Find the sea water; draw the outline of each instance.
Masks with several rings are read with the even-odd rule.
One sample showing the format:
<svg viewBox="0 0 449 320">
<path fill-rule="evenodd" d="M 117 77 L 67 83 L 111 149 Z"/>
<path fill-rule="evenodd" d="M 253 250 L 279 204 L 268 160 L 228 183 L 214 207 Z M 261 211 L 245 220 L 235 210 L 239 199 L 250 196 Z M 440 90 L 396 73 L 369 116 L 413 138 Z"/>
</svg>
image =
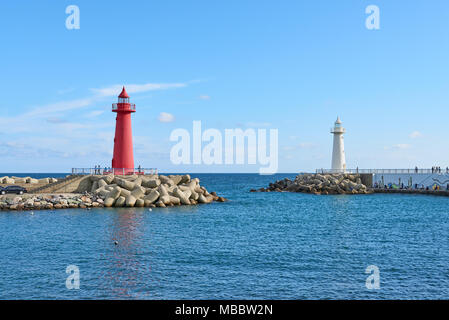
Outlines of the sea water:
<svg viewBox="0 0 449 320">
<path fill-rule="evenodd" d="M 285 177 L 294 178 L 295 174 L 280 174 L 273 176 L 260 176 L 256 174 L 193 174 L 209 190 L 227 198 L 230 202 L 205 205 L 159 208 L 101 208 L 89 210 L 78 209 L 13 212 L 0 211 L 0 299 L 447 299 L 449 295 L 449 198 L 432 196 L 391 194 L 321 196 L 292 193 L 250 193 L 249 189 L 265 187 L 271 182 Z M 380 289 L 368 289 L 365 282 L 371 274 L 365 272 L 367 267 L 372 265 L 379 267 Z M 79 271 L 80 289 L 67 289 L 67 266 L 76 266 Z M 20 174 L 40 177 L 49 175 Z"/>
</svg>

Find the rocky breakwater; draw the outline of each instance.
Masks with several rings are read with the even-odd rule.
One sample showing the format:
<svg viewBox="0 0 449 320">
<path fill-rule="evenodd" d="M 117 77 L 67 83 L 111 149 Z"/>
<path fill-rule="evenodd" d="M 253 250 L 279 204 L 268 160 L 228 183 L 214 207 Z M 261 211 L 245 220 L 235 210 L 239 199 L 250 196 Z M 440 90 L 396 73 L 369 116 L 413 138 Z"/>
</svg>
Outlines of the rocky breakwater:
<svg viewBox="0 0 449 320">
<path fill-rule="evenodd" d="M 139 176 L 117 176 L 110 175 L 106 176 L 91 176 L 92 185 L 90 192 L 96 196 L 104 199 L 104 207 L 161 207 L 181 205 L 190 205 L 210 203 L 214 201 L 223 202 L 227 201 L 227 199 L 220 197 L 214 192 L 209 193 L 200 183 L 198 178 L 191 179 L 190 175 L 171 175 L 167 176 L 161 175 Z"/>
<path fill-rule="evenodd" d="M 26 210 L 82 208 L 87 209 L 99 207 L 162 207 L 184 205 L 206 204 L 215 201 L 224 203 L 227 199 L 220 197 L 214 192 L 208 192 L 200 183 L 198 178 L 191 179 L 190 175 L 181 175 L 121 176 L 109 175 L 105 176 L 90 176 L 87 184 L 83 184 L 85 190 L 77 190 L 81 193 L 49 194 L 27 194 L 20 196 L 10 194 L 0 196 L 0 210 Z"/>
<path fill-rule="evenodd" d="M 251 190 L 251 192 L 295 192 L 310 193 L 318 195 L 347 194 L 369 194 L 373 191 L 363 184 L 359 175 L 355 174 L 299 174 L 293 182 L 287 178 L 269 184 L 268 188 L 263 188 L 256 190 Z"/>
<path fill-rule="evenodd" d="M 31 194 L 20 196 L 4 196 L 0 197 L 0 210 L 50 210 L 57 209 L 80 208 L 84 209 L 89 208 L 103 207 L 104 206 L 102 198 L 87 193 L 85 194 L 73 194 L 43 195 L 31 195 Z"/>
</svg>

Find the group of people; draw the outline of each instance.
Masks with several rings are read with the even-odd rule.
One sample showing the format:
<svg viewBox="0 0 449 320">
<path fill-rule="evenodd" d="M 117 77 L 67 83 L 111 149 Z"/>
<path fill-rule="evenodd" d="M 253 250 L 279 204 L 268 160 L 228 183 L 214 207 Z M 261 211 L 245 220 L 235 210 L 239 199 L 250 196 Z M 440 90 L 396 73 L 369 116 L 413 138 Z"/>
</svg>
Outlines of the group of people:
<svg viewBox="0 0 449 320">
<path fill-rule="evenodd" d="M 432 167 L 432 173 L 441 173 L 441 167 Z M 447 166 L 446 169 L 446 173 L 449 173 L 449 169 Z"/>
<path fill-rule="evenodd" d="M 435 167 L 432 167 L 432 173 L 440 173 L 442 172 L 441 167 L 437 166 L 433 166 Z M 449 167 L 446 167 L 446 173 L 449 173 Z"/>
<path fill-rule="evenodd" d="M 442 173 L 442 171 L 441 167 L 437 166 L 434 166 L 431 168 L 431 172 L 434 173 Z M 415 173 L 418 173 L 419 170 L 417 166 L 415 168 Z M 446 173 L 449 173 L 449 167 L 446 167 Z"/>
<path fill-rule="evenodd" d="M 94 174 L 96 175 L 100 175 L 105 173 L 105 172 L 109 173 L 112 172 L 112 168 L 105 167 L 103 173 L 101 172 L 102 170 L 100 165 L 95 165 L 94 168 Z M 140 165 L 139 164 L 137 172 L 140 173 L 142 173 L 142 169 Z"/>
<path fill-rule="evenodd" d="M 97 175 L 103 174 L 101 172 L 101 166 L 99 165 L 95 165 L 94 168 L 94 174 Z M 107 171 L 107 169 L 105 166 L 104 171 Z"/>
</svg>

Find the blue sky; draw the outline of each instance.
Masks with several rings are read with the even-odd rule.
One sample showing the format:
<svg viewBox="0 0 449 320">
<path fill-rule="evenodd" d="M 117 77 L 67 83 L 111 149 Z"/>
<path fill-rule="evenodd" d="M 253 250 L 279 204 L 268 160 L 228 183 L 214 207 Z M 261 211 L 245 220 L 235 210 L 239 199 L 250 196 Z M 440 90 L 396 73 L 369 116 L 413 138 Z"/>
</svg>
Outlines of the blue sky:
<svg viewBox="0 0 449 320">
<path fill-rule="evenodd" d="M 174 143 L 169 141 L 171 130 L 178 128 L 192 129 L 192 121 L 201 120 L 204 128 L 273 128 L 279 130 L 279 172 L 307 171 L 330 167 L 332 140 L 329 130 L 338 114 L 346 128 L 345 145 L 348 167 L 371 168 L 395 168 L 449 166 L 449 142 L 447 138 L 449 111 L 449 2 L 443 0 L 417 1 L 346 0 L 332 1 L 250 1 L 81 1 L 18 1 L 0 3 L 0 31 L 2 44 L 0 52 L 0 164 L 3 172 L 67 172 L 73 167 L 109 166 L 112 156 L 115 115 L 110 110 L 123 84 L 130 88 L 129 93 L 138 110 L 133 116 L 136 166 L 157 167 L 162 171 L 215 172 L 258 172 L 258 166 L 207 166 L 203 165 L 175 166 L 169 161 L 169 152 Z M 380 30 L 365 29 L 365 8 L 372 3 L 380 8 Z M 72 4 L 80 7 L 80 30 L 67 30 L 65 8 Z M 160 122 L 160 113 L 172 114 L 172 122 Z"/>
</svg>

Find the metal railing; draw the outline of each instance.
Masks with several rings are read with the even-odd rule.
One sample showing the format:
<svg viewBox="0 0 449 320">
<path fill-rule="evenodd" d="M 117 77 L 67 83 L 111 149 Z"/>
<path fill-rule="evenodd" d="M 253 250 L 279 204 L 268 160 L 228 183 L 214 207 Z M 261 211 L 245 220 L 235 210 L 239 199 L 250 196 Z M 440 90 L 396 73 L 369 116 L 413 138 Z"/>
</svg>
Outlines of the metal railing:
<svg viewBox="0 0 449 320">
<path fill-rule="evenodd" d="M 346 132 L 345 128 L 339 127 L 333 127 L 330 129 L 330 133 L 342 133 L 342 134 L 346 133 Z"/>
<path fill-rule="evenodd" d="M 136 111 L 136 107 L 135 104 L 131 103 L 113 103 L 112 106 L 112 111 Z M 121 107 L 120 109 L 119 105 L 125 107 Z"/>
<path fill-rule="evenodd" d="M 106 175 L 110 174 L 119 175 L 131 175 L 135 174 L 139 175 L 158 174 L 158 168 L 72 168 L 72 175 Z"/>
<path fill-rule="evenodd" d="M 441 168 L 442 169 L 420 169 L 414 168 L 416 169 L 410 168 L 412 169 L 346 169 L 342 170 L 336 169 L 316 169 L 316 173 L 326 174 L 339 173 L 364 174 L 449 174 L 449 170 Z"/>
</svg>

